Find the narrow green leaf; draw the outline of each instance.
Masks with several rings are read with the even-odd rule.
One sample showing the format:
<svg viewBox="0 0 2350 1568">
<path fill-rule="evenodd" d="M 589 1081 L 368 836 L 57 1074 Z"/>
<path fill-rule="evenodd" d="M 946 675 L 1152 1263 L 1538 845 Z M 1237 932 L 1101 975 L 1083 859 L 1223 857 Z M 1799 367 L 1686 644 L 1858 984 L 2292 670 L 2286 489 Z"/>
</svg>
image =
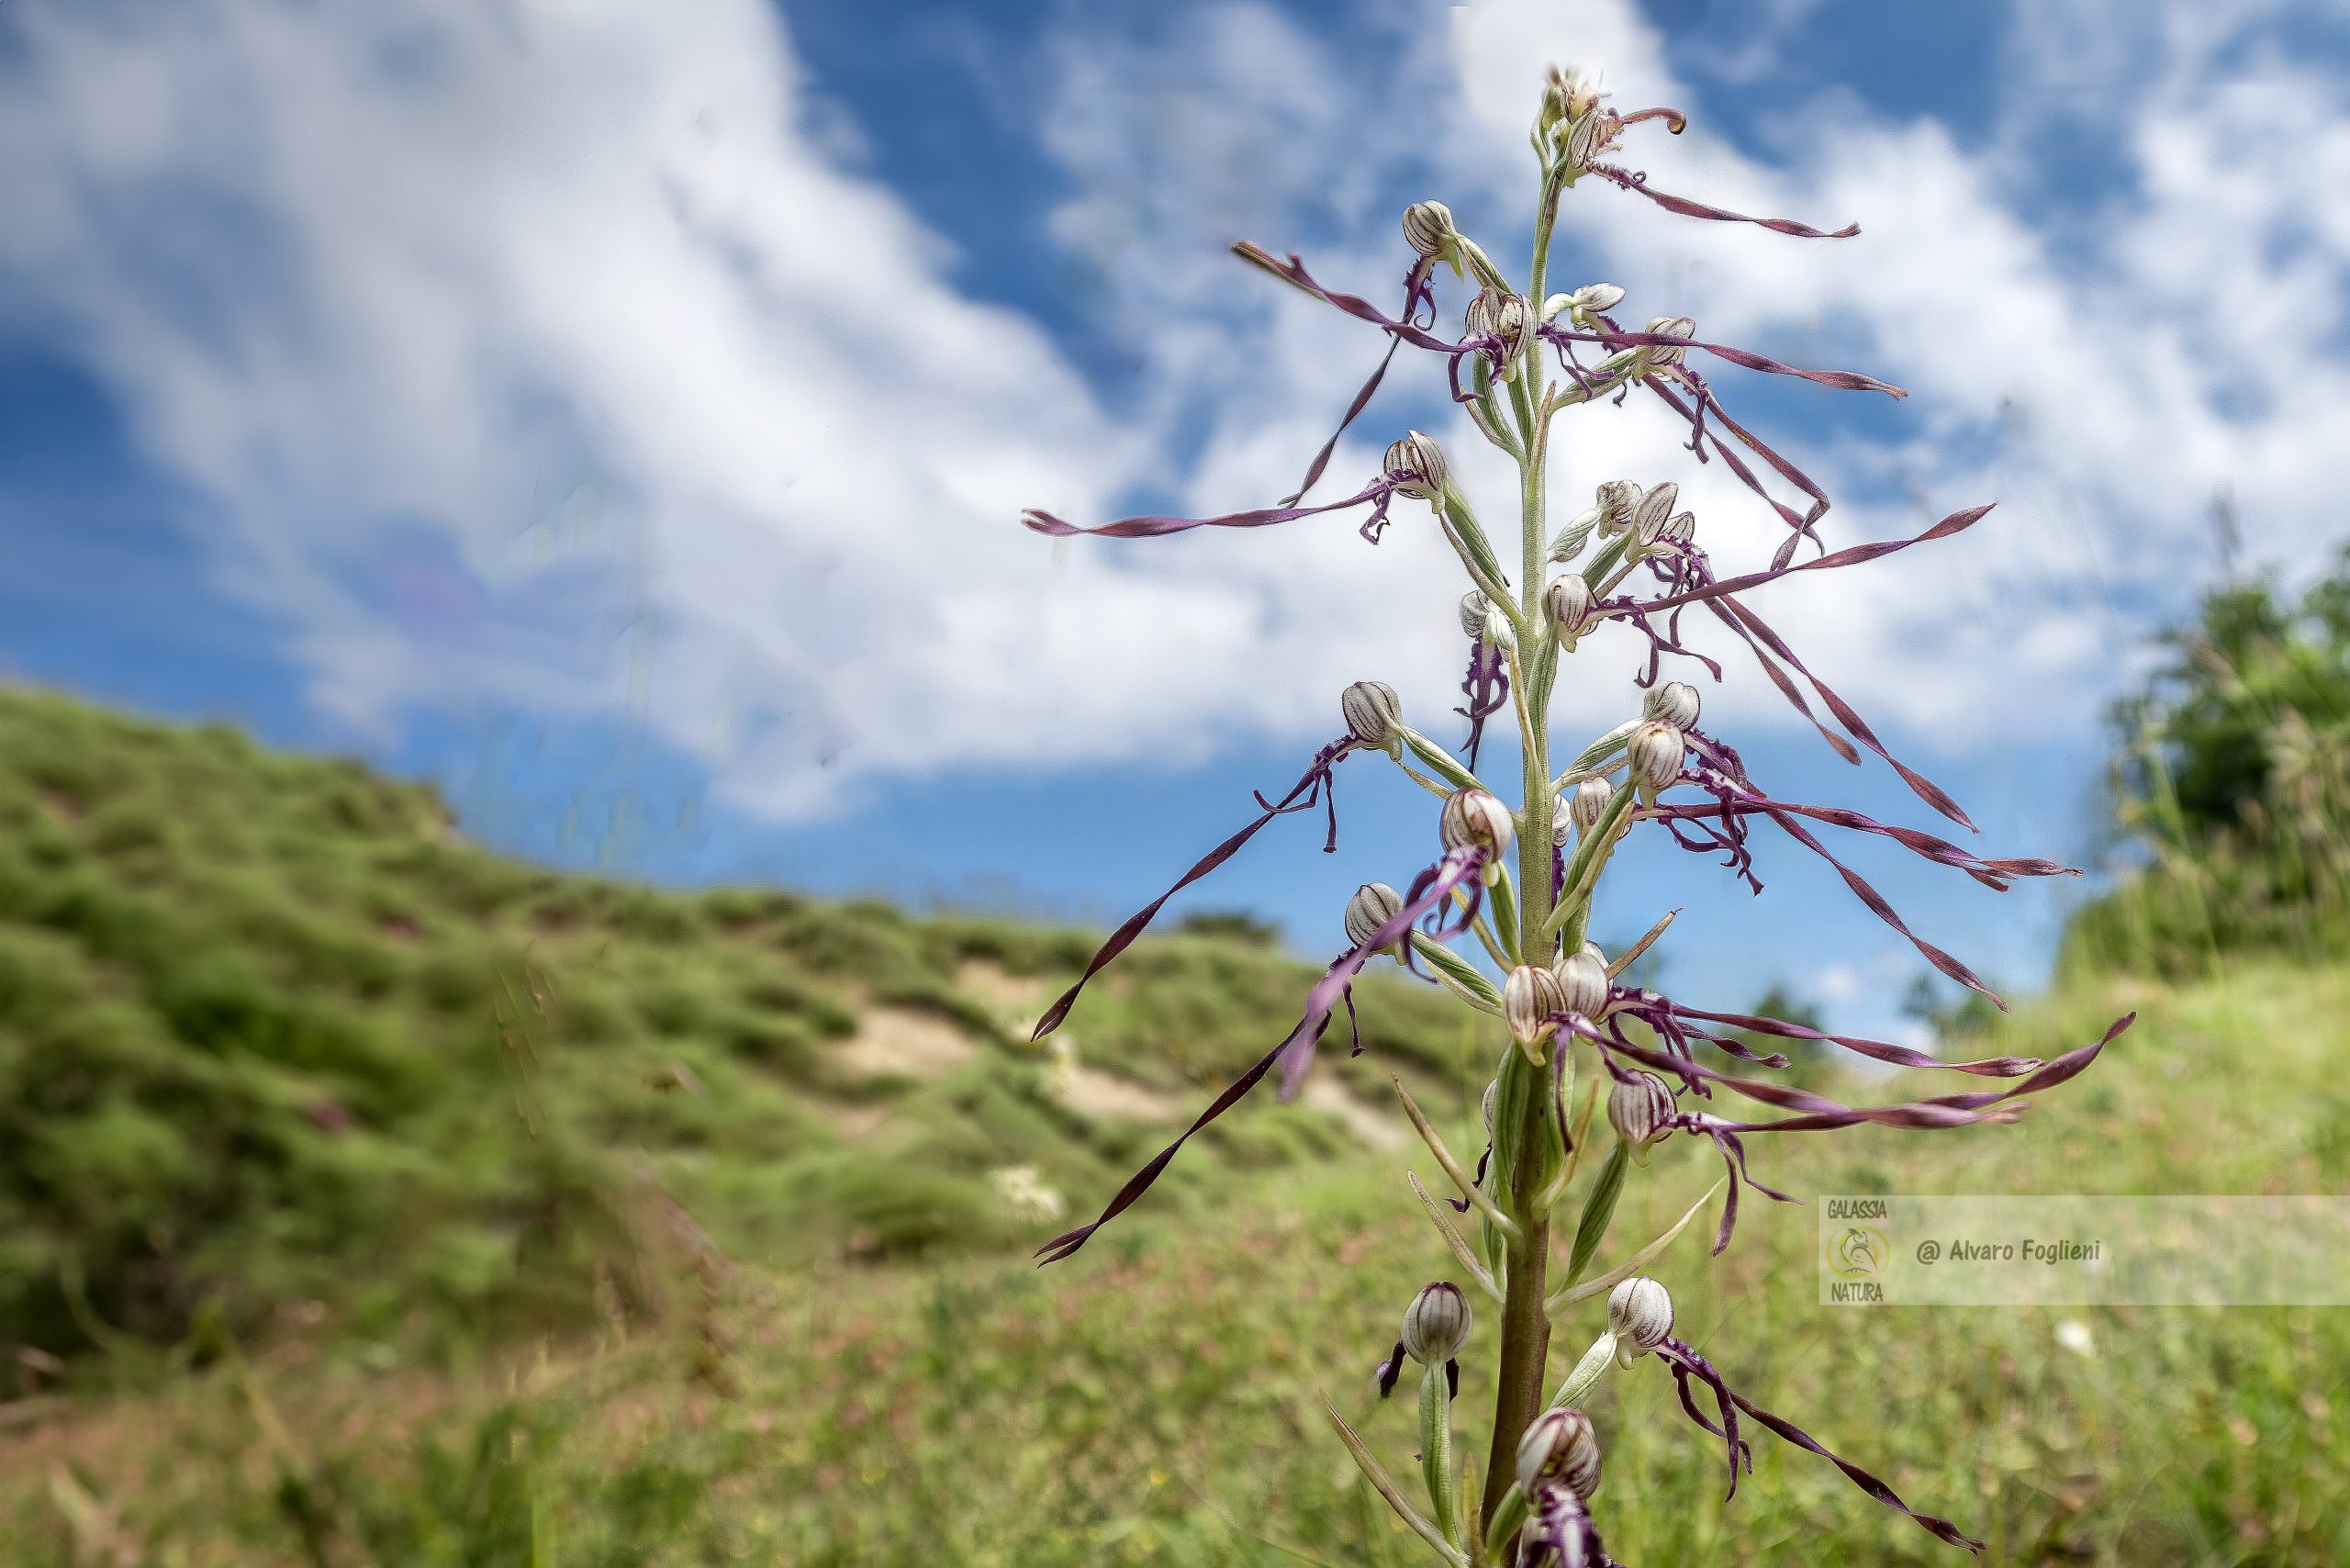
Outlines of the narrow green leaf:
<svg viewBox="0 0 2350 1568">
<path fill-rule="evenodd" d="M 1598 1175 L 1584 1205 L 1572 1245 L 1564 1284 L 1571 1289 L 1597 1249 L 1610 1224 L 1629 1165 L 1628 1146 L 1618 1140 Z"/>
</svg>

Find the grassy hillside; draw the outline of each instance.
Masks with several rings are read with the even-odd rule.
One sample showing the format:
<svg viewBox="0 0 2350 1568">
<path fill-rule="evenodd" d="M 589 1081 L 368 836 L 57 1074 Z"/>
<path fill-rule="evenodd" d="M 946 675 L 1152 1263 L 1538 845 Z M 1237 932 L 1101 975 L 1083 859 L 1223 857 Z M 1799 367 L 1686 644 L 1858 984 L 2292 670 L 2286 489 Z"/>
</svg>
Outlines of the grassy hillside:
<svg viewBox="0 0 2350 1568">
<path fill-rule="evenodd" d="M 599 1346 L 510 1359 L 463 1381 L 351 1360 L 325 1328 L 296 1331 L 251 1368 L 225 1364 L 138 1397 L 70 1402 L 0 1450 L 0 1563 L 253 1564 L 871 1564 L 921 1561 L 1026 1568 L 1320 1562 L 1384 1568 L 1424 1562 L 1329 1440 L 1315 1399 L 1326 1389 L 1400 1474 L 1417 1439 L 1410 1410 L 1373 1400 L 1368 1378 L 1413 1287 L 1450 1265 L 1408 1204 L 1393 1160 L 1358 1157 L 1265 1176 L 1191 1218 L 1152 1205 L 1069 1264 L 1038 1273 L 1012 1247 L 923 1264 L 734 1271 L 718 1288 L 724 1394 L 691 1373 L 705 1347 L 689 1332 L 613 1330 Z M 1816 1305 L 1813 1212 L 1757 1204 L 1722 1260 L 1689 1236 L 1656 1267 L 1681 1305 L 1682 1330 L 1747 1391 L 1986 1538 L 1993 1564 L 2300 1564 L 2350 1561 L 2350 1319 L 2338 1310 L 1837 1310 Z M 2276 971 L 2187 989 L 2072 997 L 2004 1026 L 1997 1044 L 2042 1051 L 2093 1035 L 2120 1002 L 2142 1006 L 2144 1019 L 2094 1072 L 2012 1127 L 1928 1136 L 1865 1128 L 1756 1149 L 1757 1173 L 1795 1192 L 2339 1192 L 2350 1175 L 2350 1095 L 2338 1085 L 2350 977 Z M 1949 1564 L 1964 1560 L 1859 1495 L 1822 1462 L 1759 1436 L 1754 1475 L 1724 1505 L 1719 1448 L 1685 1422 L 1660 1368 L 1611 1378 L 1593 1406 L 1608 1460 L 1597 1506 L 1614 1551 L 1630 1563 Z M 1679 1148 L 1617 1224 L 1626 1247 L 1713 1181 L 1710 1156 Z M 1463 1357 L 1469 1420 L 1489 1396 L 1490 1324 Z M 1559 1330 L 1578 1346 L 1600 1325 L 1595 1302 Z"/>
<path fill-rule="evenodd" d="M 1158 1124 L 1250 1058 L 1297 1004 L 1309 971 L 1262 944 L 1203 935 L 1147 943 L 1088 1006 L 1075 1059 L 1032 1055 L 1022 1025 L 1091 950 L 1084 933 L 756 891 L 679 894 L 543 871 L 466 844 L 432 792 L 343 762 L 268 755 L 227 728 L 180 729 L 114 716 L 57 696 L 0 690 L 0 1343 L 65 1357 L 126 1335 L 169 1344 L 206 1312 L 248 1337 L 322 1314 L 354 1340 L 461 1343 L 656 1308 L 718 1254 L 758 1263 L 877 1259 L 1030 1237 L 1059 1191 L 1098 1196 L 1166 1135 Z M 1262 1110 L 1219 1126 L 1177 1183 L 1335 1152 L 1353 1137 L 1348 1101 Z M 1396 984 L 1365 989 L 1364 1024 L 1380 1060 L 1449 1063 L 1457 1025 L 1434 1000 Z"/>
</svg>

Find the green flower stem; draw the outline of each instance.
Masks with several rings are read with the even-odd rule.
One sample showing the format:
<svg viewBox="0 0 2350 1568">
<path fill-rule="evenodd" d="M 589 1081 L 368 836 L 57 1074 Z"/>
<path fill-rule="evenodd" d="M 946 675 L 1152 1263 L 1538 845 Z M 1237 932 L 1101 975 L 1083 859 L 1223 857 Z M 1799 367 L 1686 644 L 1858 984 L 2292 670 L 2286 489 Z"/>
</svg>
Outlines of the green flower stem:
<svg viewBox="0 0 2350 1568">
<path fill-rule="evenodd" d="M 1513 1484 L 1516 1444 L 1543 1403 L 1550 1327 L 1545 1307 L 1550 1214 L 1537 1203 L 1563 1158 L 1554 1117 L 1549 1070 L 1533 1068 L 1514 1049 L 1507 1053 L 1497 1100 L 1494 1160 L 1501 1165 L 1505 1143 L 1511 1158 L 1502 1168 L 1504 1206 L 1521 1230 L 1509 1240 L 1494 1418 L 1483 1502 L 1489 1551 L 1505 1552 L 1511 1533 L 1493 1529 L 1501 1502 Z M 1521 713 L 1523 793 L 1518 823 L 1518 928 L 1523 934 L 1550 931 L 1553 794 L 1549 786 L 1547 690 L 1531 693 Z M 1521 641 L 1539 625 L 1547 553 L 1547 427 L 1536 418 L 1547 391 L 1542 355 L 1529 352 L 1512 380 L 1512 398 L 1521 420 L 1521 566 L 1519 617 Z M 1547 269 L 1553 192 L 1545 179 L 1530 277 L 1538 292 Z"/>
</svg>

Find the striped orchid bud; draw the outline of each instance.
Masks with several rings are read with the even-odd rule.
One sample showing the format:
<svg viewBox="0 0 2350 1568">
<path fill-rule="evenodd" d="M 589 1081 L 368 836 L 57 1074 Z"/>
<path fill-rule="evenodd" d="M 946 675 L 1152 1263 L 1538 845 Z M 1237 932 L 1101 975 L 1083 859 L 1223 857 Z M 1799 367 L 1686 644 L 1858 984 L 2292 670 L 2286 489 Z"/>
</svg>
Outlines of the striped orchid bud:
<svg viewBox="0 0 2350 1568">
<path fill-rule="evenodd" d="M 1552 969 L 1561 986 L 1562 1011 L 1594 1021 L 1601 1017 L 1607 1008 L 1612 983 L 1604 961 L 1586 949 L 1563 957 Z"/>
<path fill-rule="evenodd" d="M 1420 499 L 1439 500 L 1448 485 L 1449 467 L 1441 449 L 1433 439 L 1416 430 L 1389 445 L 1383 457 L 1383 473 L 1402 493 Z"/>
<path fill-rule="evenodd" d="M 1595 777 L 1584 780 L 1578 786 L 1569 805 L 1575 825 L 1580 831 L 1588 832 L 1595 827 L 1613 799 L 1615 788 L 1604 778 Z"/>
<path fill-rule="evenodd" d="M 1614 309 L 1626 297 L 1625 289 L 1614 284 L 1602 282 L 1583 286 L 1569 297 L 1569 308 L 1579 317 L 1589 318 Z"/>
<path fill-rule="evenodd" d="M 1679 775 L 1686 744 L 1680 729 L 1669 723 L 1652 721 L 1637 729 L 1627 746 L 1632 779 L 1652 791 L 1669 787 Z"/>
<path fill-rule="evenodd" d="M 1522 965 L 1515 968 L 1505 979 L 1503 992 L 1503 1016 L 1515 1040 L 1522 1047 L 1535 1047 L 1557 1033 L 1556 1016 L 1566 1010 L 1564 991 L 1558 977 L 1549 969 Z"/>
<path fill-rule="evenodd" d="M 1684 339 L 1693 338 L 1695 330 L 1694 319 L 1684 317 L 1662 317 L 1651 319 L 1645 330 L 1648 334 Z M 1668 365 L 1680 364 L 1685 356 L 1685 351 L 1678 347 L 1664 345 L 1648 345 L 1642 351 L 1652 365 Z"/>
<path fill-rule="evenodd" d="M 1468 1339 L 1473 1326 L 1473 1316 L 1464 1294 L 1452 1282 L 1439 1281 L 1425 1286 L 1408 1306 L 1403 1319 L 1401 1341 L 1409 1355 L 1427 1365 L 1439 1365 L 1456 1357 Z"/>
<path fill-rule="evenodd" d="M 1464 328 L 1470 336 L 1494 336 L 1501 339 L 1503 364 L 1494 379 L 1508 380 L 1515 360 L 1529 341 L 1537 321 L 1524 298 L 1498 286 L 1487 286 L 1471 301 L 1464 313 Z"/>
<path fill-rule="evenodd" d="M 1623 1280 L 1610 1294 L 1607 1304 L 1610 1330 L 1617 1338 L 1619 1361 L 1628 1367 L 1635 1358 L 1652 1350 L 1671 1334 L 1675 1317 L 1670 1294 L 1659 1282 L 1642 1275 Z"/>
<path fill-rule="evenodd" d="M 1658 532 L 1657 543 L 1684 545 L 1693 543 L 1696 523 L 1693 512 L 1684 511 L 1673 516 Z"/>
<path fill-rule="evenodd" d="M 1348 902 L 1344 915 L 1345 933 L 1350 946 L 1360 948 L 1371 942 L 1382 926 L 1403 908 L 1403 899 L 1397 891 L 1386 884 L 1374 882 L 1361 885 Z"/>
<path fill-rule="evenodd" d="M 1596 492 L 1596 504 L 1601 515 L 1598 529 L 1601 538 L 1608 538 L 1624 531 L 1630 523 L 1633 512 L 1643 498 L 1643 488 L 1631 481 L 1616 480 L 1601 484 Z"/>
<path fill-rule="evenodd" d="M 1448 851 L 1474 845 L 1487 847 L 1496 855 L 1506 849 L 1514 835 L 1515 823 L 1507 808 L 1499 799 L 1483 790 L 1467 789 L 1454 792 L 1448 800 L 1440 815 L 1439 838 Z"/>
<path fill-rule="evenodd" d="M 1593 1425 L 1582 1410 L 1563 1406 L 1544 1410 L 1528 1426 L 1517 1449 L 1516 1468 L 1518 1483 L 1530 1498 L 1546 1487 L 1563 1484 L 1580 1499 L 1589 1500 L 1600 1480 L 1601 1456 Z"/>
<path fill-rule="evenodd" d="M 1553 579 L 1545 588 L 1542 602 L 1544 610 L 1562 641 L 1571 645 L 1585 628 L 1592 612 L 1594 602 L 1591 586 L 1581 574 L 1570 572 Z"/>
<path fill-rule="evenodd" d="M 1463 595 L 1459 604 L 1458 616 L 1462 633 L 1473 640 L 1483 637 L 1488 622 L 1493 616 L 1494 607 L 1488 597 L 1481 590 L 1473 589 Z"/>
<path fill-rule="evenodd" d="M 1587 168 L 1610 147 L 1622 127 L 1622 118 L 1612 110 L 1595 106 L 1573 122 L 1566 141 L 1565 155 L 1569 164 L 1576 169 Z"/>
<path fill-rule="evenodd" d="M 1360 681 L 1347 686 L 1341 697 L 1342 713 L 1350 735 L 1367 745 L 1383 745 L 1395 735 L 1401 725 L 1400 700 L 1392 688 L 1378 681 Z"/>
<path fill-rule="evenodd" d="M 1629 526 L 1638 543 L 1643 546 L 1653 543 L 1661 535 L 1678 500 L 1678 484 L 1667 481 L 1646 492 L 1632 511 Z"/>
<path fill-rule="evenodd" d="M 1629 1082 L 1619 1079 L 1611 1087 L 1607 1108 L 1610 1124 L 1638 1162 L 1644 1163 L 1648 1148 L 1669 1132 L 1671 1120 L 1678 1109 L 1673 1092 L 1662 1078 L 1643 1070 L 1634 1070 Z"/>
<path fill-rule="evenodd" d="M 1700 713 L 1700 695 L 1693 686 L 1682 681 L 1667 681 L 1649 692 L 1644 700 L 1643 713 L 1646 719 L 1684 731 L 1695 725 Z"/>
<path fill-rule="evenodd" d="M 1427 200 L 1415 203 L 1405 209 L 1402 221 L 1403 231 L 1407 242 L 1422 257 L 1441 261 L 1453 259 L 1459 234 L 1449 207 L 1441 202 Z"/>
</svg>

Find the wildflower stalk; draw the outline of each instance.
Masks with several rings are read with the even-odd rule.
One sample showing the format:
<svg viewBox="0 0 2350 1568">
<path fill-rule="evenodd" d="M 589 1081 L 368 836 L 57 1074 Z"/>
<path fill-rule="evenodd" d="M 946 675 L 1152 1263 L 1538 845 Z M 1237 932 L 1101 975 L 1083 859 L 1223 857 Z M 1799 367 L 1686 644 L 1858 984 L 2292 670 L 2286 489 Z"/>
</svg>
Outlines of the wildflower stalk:
<svg viewBox="0 0 2350 1568">
<path fill-rule="evenodd" d="M 1423 1513 L 1333 1406 L 1331 1419 L 1367 1480 L 1440 1559 L 1460 1568 L 1563 1568 L 1610 1562 L 1589 1505 L 1602 1468 L 1599 1437 L 1578 1406 L 1606 1372 L 1651 1355 L 1675 1379 L 1682 1410 L 1724 1446 L 1732 1485 L 1753 1461 L 1740 1419 L 1829 1460 L 1865 1494 L 1955 1546 L 1981 1545 L 1737 1391 L 1706 1356 L 1672 1334 L 1671 1295 L 1644 1271 L 1724 1193 L 1716 1253 L 1730 1241 L 1742 1187 L 1785 1200 L 1749 1173 L 1744 1137 L 1873 1125 L 1919 1129 L 2013 1120 L 2016 1099 L 2076 1077 L 2127 1025 L 2049 1062 L 2017 1056 L 1947 1062 L 1911 1048 L 1677 1001 L 1619 980 L 1673 921 L 1669 912 L 1613 961 L 1584 939 L 1617 843 L 1639 827 L 1711 855 L 1760 891 L 1746 835 L 1764 822 L 1830 861 L 1859 900 L 1953 979 L 1980 986 L 1961 962 L 1912 934 L 1890 903 L 1833 856 L 1807 823 L 1879 836 L 2001 890 L 2015 878 L 2065 874 L 2053 861 L 1981 858 L 1931 834 L 1766 794 L 1731 747 L 1701 729 L 1696 689 L 1657 678 L 1666 656 L 1720 666 L 1680 640 L 1684 610 L 1712 616 L 1748 650 L 1782 696 L 1849 762 L 1865 746 L 1946 818 L 1971 826 L 1954 801 L 1904 764 L 1740 597 L 1792 573 L 1840 569 L 1964 531 L 1989 509 L 1957 512 L 1912 537 L 1828 550 L 1813 531 L 1829 506 L 1825 492 L 1729 416 L 1688 354 L 1841 389 L 1900 393 L 1871 376 L 1796 367 L 1699 337 L 1689 318 L 1660 317 L 1630 333 L 1608 316 L 1626 294 L 1612 283 L 1544 295 L 1561 198 L 1585 173 L 1682 215 L 1816 239 L 1845 238 L 1784 218 L 1750 218 L 1649 188 L 1644 176 L 1606 162 L 1625 128 L 1651 119 L 1681 129 L 1677 110 L 1617 114 L 1583 78 L 1554 72 L 1533 130 L 1540 174 L 1528 291 L 1521 297 L 1440 203 L 1418 202 L 1403 218 L 1413 263 L 1401 316 L 1317 283 L 1301 263 L 1243 241 L 1240 257 L 1388 335 L 1390 350 L 1338 424 L 1343 435 L 1405 344 L 1443 356 L 1455 401 L 1518 472 L 1520 548 L 1514 584 L 1437 441 L 1413 431 L 1386 448 L 1378 478 L 1349 498 L 1301 505 L 1338 447 L 1336 434 L 1279 505 L 1209 518 L 1136 517 L 1085 530 L 1034 510 L 1024 521 L 1045 534 L 1147 538 L 1199 527 L 1259 528 L 1369 506 L 1361 534 L 1375 544 L 1397 499 L 1424 503 L 1472 586 L 1460 610 L 1470 649 L 1463 760 L 1408 723 L 1389 687 L 1359 681 L 1341 697 L 1346 733 L 1316 753 L 1304 776 L 1115 933 L 1035 1029 L 1038 1039 L 1060 1025 L 1092 976 L 1136 940 L 1170 897 L 1226 861 L 1278 817 L 1322 809 L 1336 849 L 1335 767 L 1354 754 L 1381 755 L 1444 801 L 1437 827 L 1443 853 L 1404 890 L 1365 882 L 1346 908 L 1347 946 L 1310 993 L 1297 1025 L 1113 1198 L 1099 1218 L 1040 1248 L 1046 1262 L 1067 1258 L 1144 1194 L 1188 1138 L 1270 1077 L 1293 1094 L 1342 1004 L 1351 1025 L 1354 978 L 1381 956 L 1504 1025 L 1509 1036 L 1484 1098 L 1485 1153 L 1469 1170 L 1397 1079 L 1402 1107 L 1460 1197 L 1441 1200 L 1406 1171 L 1412 1193 L 1471 1289 L 1499 1308 L 1493 1417 L 1480 1498 L 1453 1423 L 1460 1356 L 1474 1353 L 1470 1294 L 1442 1280 L 1417 1294 L 1374 1383 L 1382 1398 L 1418 1363 Z M 1673 482 L 1602 484 L 1593 508 L 1551 534 L 1547 488 L 1553 415 L 1645 389 L 1691 423 L 1690 452 L 1724 465 L 1790 528 L 1768 570 L 1717 577 Z M 1751 1044 L 1757 1036 L 1819 1041 L 1880 1062 L 2020 1081 L 2010 1088 L 1862 1108 L 1700 1060 L 1700 1046 L 1766 1072 L 1789 1064 Z M 1549 714 L 1561 658 L 1609 620 L 1646 637 L 1642 711 L 1588 743 L 1553 776 Z M 1655 1143 L 1677 1135 L 1710 1141 L 1726 1171 L 1669 1229 L 1594 1275 L 1623 1194 Z M 1547 1398 L 1551 1319 L 1605 1292 L 1610 1325 Z M 1484 722 L 1507 706 L 1518 728 L 1522 771 L 1514 808 L 1477 774 Z M 1434 332 L 1437 274 L 1445 268 L 1474 290 L 1458 342 Z M 1614 1140 L 1602 1159 L 1584 1159 L 1592 1112 L 1604 1087 Z M 1757 1122 L 1711 1111 L 1718 1092 L 1789 1114 Z M 1550 1288 L 1554 1215 L 1575 1216 L 1561 1282 Z M 1805 511 L 1774 497 L 1754 464 L 1803 494 Z M 1499 985 L 1454 946 L 1481 949 L 1504 978 Z M 1594 1078 L 1571 1126 L 1580 1071 Z M 1797 676 L 1841 730 L 1813 712 Z"/>
<path fill-rule="evenodd" d="M 1554 1171 L 1541 1169 L 1556 1104 L 1546 1074 L 1539 1091 L 1516 1097 L 1523 1119 L 1514 1132 L 1518 1159 L 1506 1184 L 1505 1207 L 1518 1233 L 1508 1239 L 1494 1410 L 1482 1504 L 1491 1540 L 1497 1549 L 1505 1542 L 1491 1533 L 1494 1512 L 1512 1484 L 1514 1457 L 1524 1430 L 1542 1406 L 1550 1324 L 1544 1308 L 1550 1243 L 1550 1206 L 1540 1201 Z M 1518 831 L 1518 929 L 1527 946 L 1548 939 L 1551 913 L 1554 796 L 1550 787 L 1547 713 L 1551 683 L 1545 679 L 1525 691 L 1521 713 L 1522 796 Z M 1547 462 L 1550 420 L 1541 409 L 1546 378 L 1540 353 L 1527 351 L 1517 362 L 1510 386 L 1518 423 L 1521 518 L 1520 615 L 1537 646 L 1553 636 L 1540 610 L 1548 547 Z M 1529 301 L 1539 303 L 1556 203 L 1546 175 L 1530 270 Z M 1504 1072 L 1533 1077 L 1537 1070 L 1519 1053 L 1511 1052 Z M 1527 950 L 1516 955 L 1521 962 L 1547 967 L 1550 952 Z"/>
</svg>

